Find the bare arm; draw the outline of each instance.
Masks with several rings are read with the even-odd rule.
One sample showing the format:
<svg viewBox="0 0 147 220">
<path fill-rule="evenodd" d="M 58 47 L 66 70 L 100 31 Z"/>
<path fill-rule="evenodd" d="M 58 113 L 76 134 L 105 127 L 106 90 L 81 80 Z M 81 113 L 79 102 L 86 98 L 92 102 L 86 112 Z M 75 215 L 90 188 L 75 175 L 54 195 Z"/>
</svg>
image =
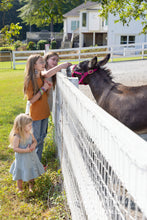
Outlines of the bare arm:
<svg viewBox="0 0 147 220">
<path fill-rule="evenodd" d="M 62 69 L 65 69 L 73 64 L 69 63 L 66 63 L 68 62 L 60 64 L 59 65 L 52 68 L 46 71 L 41 72 L 41 73 L 44 77 L 49 78 L 56 74 L 58 72 Z"/>
<path fill-rule="evenodd" d="M 12 147 L 13 145 L 13 150 L 18 153 L 24 153 L 31 152 L 29 147 L 28 147 L 25 149 L 23 149 L 19 148 L 20 138 L 17 136 L 15 136 L 13 142 Z"/>
<path fill-rule="evenodd" d="M 29 100 L 31 104 L 32 104 L 38 100 L 41 96 L 40 90 L 39 92 L 32 97 L 33 98 Z M 46 80 L 43 86 L 43 87 L 45 90 L 46 91 L 52 87 L 52 83 L 50 82 L 46 82 Z"/>
<path fill-rule="evenodd" d="M 32 153 L 33 149 L 34 151 L 37 145 L 37 142 L 33 134 L 32 135 L 32 144 L 30 146 L 30 150 Z"/>
</svg>

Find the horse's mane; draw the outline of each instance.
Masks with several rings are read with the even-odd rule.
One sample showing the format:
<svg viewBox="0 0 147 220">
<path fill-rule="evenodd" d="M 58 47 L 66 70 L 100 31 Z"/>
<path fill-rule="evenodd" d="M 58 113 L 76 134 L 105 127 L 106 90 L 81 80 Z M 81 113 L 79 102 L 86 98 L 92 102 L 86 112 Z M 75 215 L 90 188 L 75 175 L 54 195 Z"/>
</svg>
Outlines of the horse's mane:
<svg viewBox="0 0 147 220">
<path fill-rule="evenodd" d="M 107 67 L 105 67 L 101 68 L 102 71 L 101 72 L 102 78 L 103 76 L 104 81 L 110 82 L 111 81 L 112 83 L 113 78 L 111 70 L 106 68 Z"/>
</svg>

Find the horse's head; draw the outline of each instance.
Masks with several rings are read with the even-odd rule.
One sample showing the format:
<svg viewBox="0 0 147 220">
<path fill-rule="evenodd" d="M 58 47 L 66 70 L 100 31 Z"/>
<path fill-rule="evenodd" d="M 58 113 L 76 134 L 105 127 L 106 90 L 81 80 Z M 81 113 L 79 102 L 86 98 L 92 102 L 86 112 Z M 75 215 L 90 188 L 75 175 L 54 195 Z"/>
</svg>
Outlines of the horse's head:
<svg viewBox="0 0 147 220">
<path fill-rule="evenodd" d="M 91 74 L 92 74 L 98 70 L 99 68 L 107 63 L 110 57 L 110 53 L 109 55 L 108 53 L 104 59 L 99 61 L 98 63 L 97 61 L 97 57 L 95 57 L 89 61 L 88 60 L 81 62 L 77 65 L 72 66 L 71 73 L 72 71 L 72 77 L 78 77 L 79 79 L 79 84 L 88 84 L 88 78 L 87 76 Z"/>
</svg>

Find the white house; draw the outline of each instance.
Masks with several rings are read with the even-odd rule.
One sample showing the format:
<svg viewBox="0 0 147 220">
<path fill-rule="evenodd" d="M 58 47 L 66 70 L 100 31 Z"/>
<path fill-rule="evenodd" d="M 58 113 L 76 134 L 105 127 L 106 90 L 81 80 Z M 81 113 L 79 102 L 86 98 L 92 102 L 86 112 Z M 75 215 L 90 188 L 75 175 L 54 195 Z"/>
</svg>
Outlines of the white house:
<svg viewBox="0 0 147 220">
<path fill-rule="evenodd" d="M 84 46 L 92 46 L 96 45 L 100 46 L 105 45 L 112 46 L 110 45 L 115 45 L 131 43 L 138 43 L 147 42 L 147 35 L 143 34 L 140 34 L 140 33 L 142 29 L 142 23 L 141 25 L 142 20 L 135 21 L 135 20 L 130 22 L 129 26 L 125 25 L 124 27 L 121 22 L 115 23 L 115 22 L 118 18 L 114 16 L 111 14 L 108 15 L 108 19 L 107 20 L 99 16 L 101 8 L 101 5 L 95 2 L 94 2 L 87 1 L 87 2 L 82 4 L 68 12 L 69 13 L 64 14 L 64 37 L 63 42 L 70 41 L 71 45 L 73 45 L 74 41 L 74 39 L 78 39 L 79 43 L 79 46 L 83 47 Z M 79 36 L 79 38 L 76 37 Z"/>
<path fill-rule="evenodd" d="M 140 34 L 142 30 L 143 27 L 141 23 L 142 21 L 141 19 L 137 21 L 133 20 L 129 23 L 129 26 L 125 25 L 123 27 L 123 24 L 121 22 L 115 23 L 115 19 L 116 21 L 118 18 L 118 16 L 115 17 L 111 14 L 109 14 L 108 17 L 108 42 L 107 40 L 108 45 L 128 44 L 135 43 L 140 43 L 147 42 L 147 35 L 145 34 Z"/>
</svg>

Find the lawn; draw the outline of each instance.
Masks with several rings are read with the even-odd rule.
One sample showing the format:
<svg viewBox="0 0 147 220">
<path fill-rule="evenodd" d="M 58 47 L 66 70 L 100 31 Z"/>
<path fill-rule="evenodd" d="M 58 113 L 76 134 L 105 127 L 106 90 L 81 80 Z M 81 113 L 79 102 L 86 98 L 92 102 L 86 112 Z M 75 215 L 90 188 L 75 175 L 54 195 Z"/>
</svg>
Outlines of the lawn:
<svg viewBox="0 0 147 220">
<path fill-rule="evenodd" d="M 62 180 L 62 176 L 61 171 L 59 168 L 59 162 L 56 156 L 56 147 L 54 141 L 54 126 L 51 117 L 50 118 L 48 133 L 45 142 L 42 163 L 48 166 L 45 174 L 35 180 L 35 186 L 34 191 L 31 195 L 28 191 L 28 183 L 24 183 L 24 191 L 22 194 L 18 194 L 16 190 L 16 182 L 12 180 L 12 176 L 9 172 L 10 167 L 14 159 L 14 154 L 13 150 L 8 147 L 9 144 L 8 137 L 13 124 L 14 118 L 20 113 L 25 111 L 25 107 L 26 101 L 23 96 L 23 90 L 24 70 L 22 65 L 21 68 L 16 70 L 6 69 L 0 69 L 0 144 L 1 148 L 0 159 L 0 219 L 41 219 L 66 219 L 70 219 L 70 214 L 69 210 L 66 205 L 66 197 L 65 193 L 61 188 Z"/>
</svg>

